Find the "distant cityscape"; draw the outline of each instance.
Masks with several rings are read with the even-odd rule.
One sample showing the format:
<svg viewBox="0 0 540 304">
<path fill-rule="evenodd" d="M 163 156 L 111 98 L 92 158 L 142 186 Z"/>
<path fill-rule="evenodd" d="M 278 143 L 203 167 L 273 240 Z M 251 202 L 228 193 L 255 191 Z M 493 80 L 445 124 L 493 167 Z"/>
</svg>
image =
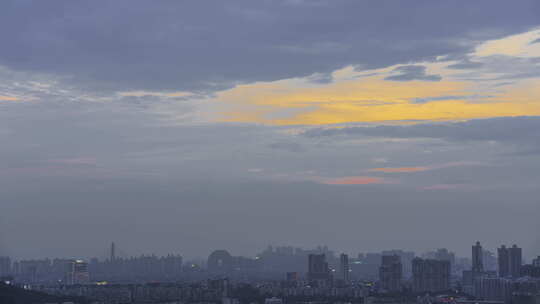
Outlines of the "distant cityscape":
<svg viewBox="0 0 540 304">
<path fill-rule="evenodd" d="M 4 284 L 47 293 L 53 295 L 78 296 L 93 300 L 97 303 L 161 303 L 165 301 L 172 303 L 240 303 L 250 299 L 254 302 L 277 303 L 318 302 L 383 303 L 403 302 L 426 303 L 540 303 L 540 256 L 527 263 L 523 259 L 523 250 L 517 245 L 506 246 L 502 244 L 495 252 L 484 249 L 479 241 L 471 246 L 471 257 L 458 257 L 450 250 L 443 248 L 420 254 L 398 249 L 352 255 L 335 252 L 324 245 L 310 250 L 286 246 L 274 247 L 270 246 L 254 257 L 233 256 L 226 250 L 216 250 L 210 253 L 206 261 L 185 261 L 180 254 L 170 254 L 166 256 L 146 255 L 135 257 L 121 257 L 117 255 L 116 243 L 111 243 L 109 255 L 106 259 L 93 258 L 89 260 L 60 258 L 33 260 L 16 260 L 6 256 L 0 257 L 0 276 Z"/>
</svg>

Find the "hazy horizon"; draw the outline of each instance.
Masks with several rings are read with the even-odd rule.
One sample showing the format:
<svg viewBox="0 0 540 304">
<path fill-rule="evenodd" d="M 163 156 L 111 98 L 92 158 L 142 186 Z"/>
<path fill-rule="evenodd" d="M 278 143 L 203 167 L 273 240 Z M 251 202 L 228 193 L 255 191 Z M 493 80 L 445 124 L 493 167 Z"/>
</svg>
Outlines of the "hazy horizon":
<svg viewBox="0 0 540 304">
<path fill-rule="evenodd" d="M 180 254 L 186 258 L 205 258 L 215 249 L 225 249 L 234 255 L 255 256 L 269 245 L 302 247 L 308 249 L 325 244 L 338 253 L 345 252 L 353 256 L 361 253 L 393 249 L 413 250 L 418 255 L 437 248 L 448 248 L 463 257 L 470 257 L 471 247 L 478 239 L 486 250 L 494 252 L 501 245 L 519 244 L 528 259 L 538 256 L 539 238 L 527 233 L 517 233 L 513 231 L 535 231 L 539 228 L 537 206 L 534 200 L 517 203 L 509 201 L 517 194 L 494 190 L 495 198 L 487 203 L 478 192 L 448 193 L 442 198 L 420 191 L 412 193 L 400 188 L 380 194 L 381 186 L 354 188 L 345 186 L 321 185 L 307 182 L 279 183 L 258 182 L 193 184 L 185 183 L 181 186 L 167 182 L 142 185 L 127 181 L 109 180 L 103 184 L 94 180 L 91 191 L 80 181 L 75 181 L 62 190 L 43 186 L 38 193 L 19 193 L 7 201 L 17 200 L 19 205 L 10 207 L 11 215 L 26 219 L 24 223 L 2 219 L 3 240 L 0 255 L 6 254 L 18 258 L 89 257 L 107 258 L 111 241 L 116 243 L 120 253 L 128 256 L 144 254 Z M 516 220 L 511 230 L 505 224 L 509 217 Z M 40 231 L 45 228 L 53 233 L 44 238 Z M 489 222 L 484 218 L 487 211 L 491 214 Z M 331 201 L 335 195 L 340 195 L 340 201 Z M 33 214 L 25 214 L 27 208 L 32 208 Z M 247 193 L 239 190 L 244 187 L 251 189 Z M 49 197 L 46 202 L 41 198 L 44 194 Z M 184 203 L 183 208 L 178 208 L 178 202 Z M 95 195 L 91 198 L 86 197 L 89 192 Z M 326 221 L 332 225 L 320 225 Z M 8 231 L 18 232 L 11 236 Z M 131 192 L 124 191 L 132 186 Z"/>
</svg>

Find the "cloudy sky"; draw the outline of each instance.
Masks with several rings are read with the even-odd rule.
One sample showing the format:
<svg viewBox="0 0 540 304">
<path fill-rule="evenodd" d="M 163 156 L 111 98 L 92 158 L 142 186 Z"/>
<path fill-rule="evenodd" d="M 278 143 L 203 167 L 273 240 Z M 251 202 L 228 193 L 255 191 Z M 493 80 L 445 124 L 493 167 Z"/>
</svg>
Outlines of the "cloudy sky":
<svg viewBox="0 0 540 304">
<path fill-rule="evenodd" d="M 298 0 L 170 1 L 119 0 L 115 1 L 5 0 L 0 2 L 0 253 L 27 258 L 52 256 L 103 256 L 112 240 L 127 254 L 154 253 L 180 253 L 188 257 L 205 256 L 213 249 L 227 248 L 233 254 L 254 255 L 268 244 L 312 247 L 322 243 L 349 254 L 395 248 L 423 251 L 445 246 L 467 257 L 472 243 L 479 239 L 491 250 L 500 245 L 518 243 L 528 257 L 540 255 L 540 2 L 535 0 L 409 1 Z"/>
</svg>

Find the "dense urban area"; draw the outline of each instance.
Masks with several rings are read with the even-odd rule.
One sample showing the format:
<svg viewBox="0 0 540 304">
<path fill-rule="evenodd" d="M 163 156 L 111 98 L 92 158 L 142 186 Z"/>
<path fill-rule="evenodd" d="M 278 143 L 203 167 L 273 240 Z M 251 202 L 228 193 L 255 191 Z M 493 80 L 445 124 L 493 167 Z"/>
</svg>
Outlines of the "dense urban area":
<svg viewBox="0 0 540 304">
<path fill-rule="evenodd" d="M 181 255 L 124 257 L 117 254 L 115 243 L 111 244 L 109 256 L 105 259 L 68 259 L 14 260 L 6 256 L 0 258 L 0 275 L 2 279 L 1 303 L 24 303 L 16 300 L 29 298 L 35 303 L 222 303 L 270 303 L 416 303 L 421 304 L 442 303 L 469 304 L 475 303 L 492 304 L 540 304 L 540 255 L 526 264 L 521 248 L 516 245 L 498 247 L 495 253 L 486 249 L 478 242 L 473 245 L 470 257 L 458 257 L 452 252 L 444 248 L 418 255 L 414 252 L 401 250 L 390 250 L 374 253 L 360 253 L 353 257 L 343 253 L 337 254 L 326 246 L 310 250 L 285 246 L 279 247 L 269 247 L 253 258 L 231 255 L 227 250 L 217 250 L 211 253 L 206 260 L 184 261 Z M 8 292 L 17 293 L 12 299 L 7 296 Z"/>
</svg>

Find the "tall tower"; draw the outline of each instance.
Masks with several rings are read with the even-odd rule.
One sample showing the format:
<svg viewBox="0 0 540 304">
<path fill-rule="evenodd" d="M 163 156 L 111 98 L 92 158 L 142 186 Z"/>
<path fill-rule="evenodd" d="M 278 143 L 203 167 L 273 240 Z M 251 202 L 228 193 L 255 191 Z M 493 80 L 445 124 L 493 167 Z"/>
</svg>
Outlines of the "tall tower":
<svg viewBox="0 0 540 304">
<path fill-rule="evenodd" d="M 401 284 L 403 273 L 402 275 L 403 269 L 401 261 L 401 257 L 397 255 L 393 255 L 389 256 L 382 256 L 382 263 L 379 269 L 379 278 L 380 284 L 382 289 L 391 292 L 396 292 L 401 290 Z"/>
<path fill-rule="evenodd" d="M 323 281 L 327 282 L 331 279 L 330 270 L 326 261 L 325 254 L 309 254 L 308 259 L 308 280 L 312 282 Z"/>
<path fill-rule="evenodd" d="M 498 254 L 498 269 L 499 277 L 505 277 L 509 276 L 510 272 L 509 257 L 509 251 L 504 244 L 497 250 Z"/>
<path fill-rule="evenodd" d="M 475 273 L 481 273 L 484 271 L 483 262 L 483 250 L 481 245 L 479 241 L 478 240 L 474 246 L 472 246 L 472 272 Z"/>
<path fill-rule="evenodd" d="M 344 283 L 348 283 L 349 281 L 349 273 L 350 269 L 349 264 L 349 260 L 348 255 L 343 253 L 343 254 L 340 255 L 340 269 L 339 267 L 340 275 L 340 279 L 343 280 Z"/>
<path fill-rule="evenodd" d="M 112 242 L 110 250 L 110 261 L 113 262 L 114 262 L 116 258 L 115 249 L 115 244 L 116 243 Z"/>
<path fill-rule="evenodd" d="M 522 259 L 522 249 L 518 247 L 514 244 L 511 248 L 508 249 L 508 253 L 509 275 L 514 278 L 520 277 L 521 273 Z"/>
<path fill-rule="evenodd" d="M 6 256 L 0 256 L 0 276 L 6 276 L 11 274 L 12 270 L 12 263 L 10 258 Z"/>
</svg>

